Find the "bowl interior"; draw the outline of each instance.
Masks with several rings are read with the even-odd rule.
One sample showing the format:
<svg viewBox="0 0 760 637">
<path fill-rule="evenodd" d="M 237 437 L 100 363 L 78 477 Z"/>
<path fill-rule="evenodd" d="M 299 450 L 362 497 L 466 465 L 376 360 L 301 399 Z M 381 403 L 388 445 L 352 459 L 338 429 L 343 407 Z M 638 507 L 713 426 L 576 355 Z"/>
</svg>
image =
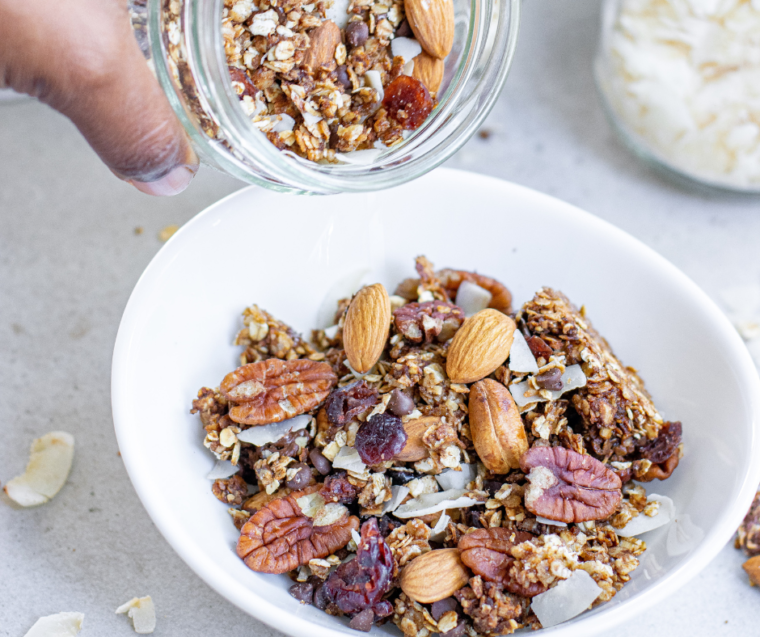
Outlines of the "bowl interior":
<svg viewBox="0 0 760 637">
<path fill-rule="evenodd" d="M 437 265 L 477 270 L 499 278 L 512 290 L 517 306 L 545 284 L 559 289 L 581 306 L 624 363 L 638 368 L 664 417 L 684 423 L 685 458 L 670 481 L 648 485 L 648 491 L 671 496 L 678 510 L 678 524 L 645 535 L 649 547 L 631 581 L 610 603 L 545 633 L 555 635 L 590 634 L 606 630 L 671 592 L 704 566 L 730 537 L 744 513 L 760 476 L 751 461 L 757 454 L 758 379 L 745 348 L 721 313 L 689 279 L 645 246 L 611 226 L 560 201 L 508 183 L 456 171 L 439 170 L 413 183 L 387 192 L 307 199 L 283 196 L 256 188 L 246 189 L 214 205 L 185 226 L 163 248 L 140 279 L 125 311 L 114 352 L 112 386 L 114 420 L 122 456 L 139 496 L 159 529 L 184 560 L 212 587 L 244 610 L 287 633 L 322 636 L 352 633 L 346 623 L 290 598 L 288 577 L 260 575 L 250 571 L 234 553 L 237 533 L 224 506 L 213 497 L 206 475 L 214 461 L 203 445 L 199 419 L 188 412 L 199 387 L 214 386 L 237 364 L 239 349 L 231 345 L 243 308 L 254 302 L 306 334 L 315 326 L 323 299 L 338 281 L 366 272 L 366 281 L 391 285 L 413 274 L 413 257 L 424 253 Z M 182 490 L 162 488 L 167 482 L 184 485 Z M 396 631 L 392 625 L 374 631 Z"/>
</svg>

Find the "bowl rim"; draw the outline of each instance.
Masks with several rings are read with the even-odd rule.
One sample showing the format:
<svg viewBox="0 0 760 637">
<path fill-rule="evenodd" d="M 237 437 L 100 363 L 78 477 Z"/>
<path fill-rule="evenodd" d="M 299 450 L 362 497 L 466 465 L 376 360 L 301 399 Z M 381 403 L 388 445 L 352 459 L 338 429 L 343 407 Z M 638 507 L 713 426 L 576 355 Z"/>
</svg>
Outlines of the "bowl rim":
<svg viewBox="0 0 760 637">
<path fill-rule="evenodd" d="M 202 211 L 185 224 L 154 256 L 137 281 L 123 312 L 113 350 L 111 388 L 114 427 L 123 462 L 140 500 L 153 522 L 169 544 L 188 566 L 209 586 L 240 609 L 271 627 L 291 635 L 311 634 L 315 637 L 337 637 L 346 633 L 313 622 L 297 615 L 284 613 L 257 591 L 237 585 L 210 557 L 196 551 L 192 540 L 175 520 L 165 514 L 154 497 L 151 485 L 140 472 L 134 455 L 139 452 L 139 438 L 130 435 L 127 419 L 122 417 L 122 405 L 126 399 L 121 388 L 125 386 L 126 361 L 133 330 L 141 323 L 138 297 L 159 270 L 162 262 L 169 262 L 180 248 L 178 240 L 237 197 L 243 197 L 254 190 L 268 197 L 272 192 L 249 185 L 227 196 Z M 448 184 L 466 181 L 472 185 L 501 190 L 507 197 L 517 192 L 524 198 L 532 198 L 554 207 L 560 206 L 573 223 L 596 228 L 608 234 L 654 264 L 679 285 L 680 289 L 702 308 L 711 322 L 724 328 L 714 333 L 721 337 L 741 381 L 751 420 L 751 442 L 750 457 L 760 457 L 760 376 L 745 346 L 725 315 L 703 290 L 677 267 L 644 243 L 614 225 L 562 200 L 514 183 L 484 175 L 441 167 L 421 180 L 439 179 Z M 672 594 L 696 575 L 712 561 L 734 534 L 749 507 L 760 482 L 760 462 L 748 468 L 730 511 L 707 534 L 691 556 L 645 590 L 615 607 L 601 608 L 587 621 L 574 625 L 563 624 L 543 630 L 542 634 L 569 637 L 574 634 L 593 635 L 609 630 L 638 614 Z M 251 595 L 257 600 L 255 608 L 250 605 Z"/>
</svg>

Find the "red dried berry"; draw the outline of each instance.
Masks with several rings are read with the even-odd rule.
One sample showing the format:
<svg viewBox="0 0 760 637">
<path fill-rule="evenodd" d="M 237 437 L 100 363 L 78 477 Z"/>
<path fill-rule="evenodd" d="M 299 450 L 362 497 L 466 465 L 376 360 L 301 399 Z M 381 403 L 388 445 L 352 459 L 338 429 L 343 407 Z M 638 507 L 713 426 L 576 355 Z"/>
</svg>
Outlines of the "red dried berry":
<svg viewBox="0 0 760 637">
<path fill-rule="evenodd" d="M 332 425 L 343 426 L 360 414 L 377 404 L 378 400 L 378 393 L 376 389 L 369 387 L 363 380 L 355 382 L 332 393 L 326 400 L 325 407 L 328 419 Z"/>
<path fill-rule="evenodd" d="M 433 101 L 425 85 L 417 79 L 407 75 L 400 75 L 384 88 L 383 106 L 388 112 L 389 116 L 397 121 L 404 129 L 415 130 L 426 120 L 433 108 Z"/>
<path fill-rule="evenodd" d="M 326 502 L 337 502 L 345 504 L 351 503 L 357 497 L 357 489 L 347 480 L 347 473 L 343 470 L 327 477 L 320 491 L 320 495 L 324 498 Z"/>
<path fill-rule="evenodd" d="M 376 617 L 387 617 L 392 611 L 391 603 L 382 599 L 390 590 L 396 569 L 392 552 L 381 536 L 378 526 L 377 519 L 373 517 L 361 526 L 361 540 L 358 545 L 356 557 L 352 560 L 341 565 L 329 576 L 322 593 L 346 615 L 353 616 L 367 609 L 372 609 Z"/>
<path fill-rule="evenodd" d="M 375 465 L 390 460 L 403 450 L 407 440 L 407 436 L 400 418 L 386 412 L 382 414 L 376 414 L 362 424 L 356 435 L 355 442 L 355 447 L 363 462 L 368 465 Z"/>
</svg>

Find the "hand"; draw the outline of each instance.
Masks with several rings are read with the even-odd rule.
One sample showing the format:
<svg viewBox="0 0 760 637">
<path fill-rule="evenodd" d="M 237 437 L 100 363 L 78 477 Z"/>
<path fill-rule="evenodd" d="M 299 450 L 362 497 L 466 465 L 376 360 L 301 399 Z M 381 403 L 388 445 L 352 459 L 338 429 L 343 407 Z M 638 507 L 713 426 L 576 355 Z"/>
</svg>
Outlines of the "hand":
<svg viewBox="0 0 760 637">
<path fill-rule="evenodd" d="M 125 0 L 0 0 L 0 87 L 6 86 L 38 98 L 71 119 L 98 155 L 115 174 L 143 192 L 154 195 L 173 195 L 185 189 L 198 169 L 198 160 L 157 81 L 151 73 L 132 33 Z"/>
</svg>

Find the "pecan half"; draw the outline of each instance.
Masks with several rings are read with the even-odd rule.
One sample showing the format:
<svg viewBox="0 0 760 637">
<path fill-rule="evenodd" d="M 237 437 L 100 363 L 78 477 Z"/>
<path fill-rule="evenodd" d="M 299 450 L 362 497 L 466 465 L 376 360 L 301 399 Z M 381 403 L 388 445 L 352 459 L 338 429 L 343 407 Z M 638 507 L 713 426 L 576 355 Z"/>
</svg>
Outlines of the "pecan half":
<svg viewBox="0 0 760 637">
<path fill-rule="evenodd" d="M 285 573 L 307 563 L 312 559 L 326 557 L 347 544 L 351 538 L 351 531 L 357 529 L 359 525 L 358 517 L 345 515 L 334 523 L 323 526 L 314 526 L 312 519 L 303 514 L 297 502 L 297 498 L 312 492 L 314 488 L 292 493 L 285 497 L 274 500 L 256 512 L 243 527 L 237 546 L 237 553 L 245 561 L 246 565 L 254 571 L 273 574 Z"/>
<path fill-rule="evenodd" d="M 462 562 L 466 565 L 477 575 L 489 582 L 499 583 L 512 593 L 532 597 L 545 591 L 546 587 L 539 582 L 533 582 L 526 588 L 518 583 L 512 568 L 515 560 L 511 554 L 512 547 L 523 542 L 531 540 L 533 536 L 526 532 L 500 527 L 480 529 L 468 533 L 460 538 L 458 545 Z"/>
<path fill-rule="evenodd" d="M 431 343 L 435 340 L 444 342 L 452 337 L 462 324 L 465 318 L 464 312 L 457 306 L 452 303 L 441 301 L 431 301 L 422 303 L 409 303 L 396 310 L 393 314 L 393 319 L 396 330 L 412 343 Z"/>
<path fill-rule="evenodd" d="M 495 279 L 477 273 L 450 269 L 443 269 L 436 273 L 450 297 L 455 298 L 459 287 L 463 281 L 468 281 L 477 285 L 485 289 L 491 293 L 492 297 L 489 307 L 507 314 L 511 313 L 511 308 L 512 296 L 510 291 L 501 283 Z"/>
<path fill-rule="evenodd" d="M 276 359 L 269 359 L 261 362 L 247 364 L 226 375 L 220 386 L 220 392 L 226 399 L 235 404 L 230 410 L 229 415 L 234 422 L 252 425 L 259 425 L 279 422 L 314 409 L 327 397 L 330 391 L 337 383 L 337 377 L 329 364 L 303 359 L 284 361 Z"/>
<path fill-rule="evenodd" d="M 614 512 L 621 500 L 621 480 L 615 473 L 593 457 L 585 455 L 560 447 L 533 447 L 520 458 L 520 465 L 530 483 L 525 489 L 525 506 L 532 513 L 552 520 L 573 523 L 603 519 Z"/>
</svg>

